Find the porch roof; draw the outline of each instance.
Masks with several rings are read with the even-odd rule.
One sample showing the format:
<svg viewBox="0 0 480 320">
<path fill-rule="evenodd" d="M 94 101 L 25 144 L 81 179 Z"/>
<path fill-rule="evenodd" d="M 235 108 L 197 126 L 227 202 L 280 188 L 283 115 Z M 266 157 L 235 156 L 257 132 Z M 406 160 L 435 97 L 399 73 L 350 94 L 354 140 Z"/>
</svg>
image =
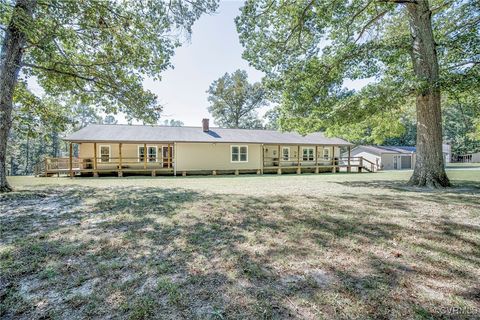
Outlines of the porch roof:
<svg viewBox="0 0 480 320">
<path fill-rule="evenodd" d="M 297 133 L 255 129 L 235 129 L 217 128 L 211 127 L 209 131 L 204 132 L 201 127 L 181 127 L 159 126 L 137 125 L 100 125 L 94 124 L 79 130 L 64 138 L 65 141 L 76 142 L 103 142 L 126 143 L 146 143 L 179 142 L 216 143 L 240 143 L 263 144 L 326 145 L 347 146 L 351 146 L 352 144 L 342 139 L 333 137 L 326 137 L 321 131 L 303 136 Z"/>
</svg>

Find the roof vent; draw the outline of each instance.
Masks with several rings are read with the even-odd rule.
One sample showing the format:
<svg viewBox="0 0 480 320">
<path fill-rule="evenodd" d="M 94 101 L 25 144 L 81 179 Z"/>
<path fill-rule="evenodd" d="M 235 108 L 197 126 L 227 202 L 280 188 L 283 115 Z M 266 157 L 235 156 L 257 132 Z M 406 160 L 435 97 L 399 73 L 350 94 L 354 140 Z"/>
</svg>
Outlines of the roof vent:
<svg viewBox="0 0 480 320">
<path fill-rule="evenodd" d="M 202 118 L 202 124 L 203 132 L 208 132 L 209 130 L 209 120 L 208 118 L 204 118 L 203 120 Z"/>
</svg>

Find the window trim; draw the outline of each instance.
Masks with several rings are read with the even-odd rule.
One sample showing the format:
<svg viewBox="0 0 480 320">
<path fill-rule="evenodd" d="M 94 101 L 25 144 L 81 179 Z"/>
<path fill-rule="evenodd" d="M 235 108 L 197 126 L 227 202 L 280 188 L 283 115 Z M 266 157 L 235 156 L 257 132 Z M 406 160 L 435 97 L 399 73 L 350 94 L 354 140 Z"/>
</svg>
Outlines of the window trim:
<svg viewBox="0 0 480 320">
<path fill-rule="evenodd" d="M 111 162 L 111 145 L 99 145 L 99 149 L 98 151 L 100 156 L 99 159 L 101 163 L 104 163 Z M 108 156 L 108 158 L 109 156 L 108 161 L 103 161 L 102 158 L 102 147 L 108 147 L 109 152 Z"/>
<path fill-rule="evenodd" d="M 322 154 L 323 156 L 322 155 L 323 160 L 329 160 L 330 158 L 330 150 L 329 148 L 325 148 L 324 146 Z M 326 155 L 325 156 L 325 151 L 327 151 L 327 157 L 325 157 Z"/>
<path fill-rule="evenodd" d="M 248 149 L 248 145 L 231 145 L 230 148 L 230 162 L 233 163 L 244 163 L 248 162 L 248 153 L 249 155 Z M 232 159 L 233 153 L 233 149 L 234 147 L 238 147 L 238 159 L 239 160 L 235 161 Z M 241 147 L 245 147 L 246 149 L 246 160 L 244 161 L 241 160 Z"/>
<path fill-rule="evenodd" d="M 289 161 L 291 159 L 290 154 L 290 147 L 282 147 L 282 161 Z M 285 155 L 284 150 L 288 150 L 288 157 L 289 158 L 285 159 Z"/>
<path fill-rule="evenodd" d="M 158 150 L 158 146 L 156 145 L 148 145 L 146 146 L 147 150 L 144 151 L 144 156 L 148 157 L 147 158 L 147 163 L 159 162 Z M 156 149 L 156 154 L 155 161 L 149 161 L 148 150 L 151 146 L 152 147 Z M 140 148 L 144 148 L 144 145 L 137 145 L 137 162 L 144 162 L 144 159 L 140 160 Z"/>
<path fill-rule="evenodd" d="M 302 147 L 302 161 L 315 161 L 316 157 L 315 152 L 315 148 L 313 147 Z M 307 151 L 307 159 L 304 158 L 304 150 L 310 150 L 312 151 L 311 155 L 314 157 L 310 160 L 309 158 L 310 154 L 311 153 Z"/>
</svg>

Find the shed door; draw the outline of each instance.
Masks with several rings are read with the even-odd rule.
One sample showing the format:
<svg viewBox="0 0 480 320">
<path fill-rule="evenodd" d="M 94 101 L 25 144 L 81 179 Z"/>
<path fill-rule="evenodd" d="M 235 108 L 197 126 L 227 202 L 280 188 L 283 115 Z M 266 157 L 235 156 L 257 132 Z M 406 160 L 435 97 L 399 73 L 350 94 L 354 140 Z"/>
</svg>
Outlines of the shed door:
<svg viewBox="0 0 480 320">
<path fill-rule="evenodd" d="M 412 165 L 412 160 L 411 156 L 402 156 L 401 159 L 401 168 L 404 169 L 411 169 Z"/>
</svg>

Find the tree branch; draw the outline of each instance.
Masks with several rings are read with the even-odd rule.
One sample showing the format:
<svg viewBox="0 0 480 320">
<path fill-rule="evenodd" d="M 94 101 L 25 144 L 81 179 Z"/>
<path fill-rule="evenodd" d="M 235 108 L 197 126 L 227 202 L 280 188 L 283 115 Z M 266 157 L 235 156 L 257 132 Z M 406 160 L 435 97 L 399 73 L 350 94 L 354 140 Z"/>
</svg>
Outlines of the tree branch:
<svg viewBox="0 0 480 320">
<path fill-rule="evenodd" d="M 372 24 L 376 22 L 382 18 L 388 11 L 386 10 L 377 15 L 368 22 L 367 23 L 362 29 L 359 35 L 355 41 L 355 43 L 359 41 L 363 36 L 364 34 Z"/>
<path fill-rule="evenodd" d="M 72 72 L 60 70 L 53 68 L 36 65 L 28 63 L 23 63 L 22 66 L 24 67 L 38 69 L 43 70 L 49 72 L 65 75 L 72 77 L 77 78 L 88 81 L 93 82 L 96 80 L 95 78 L 83 76 Z"/>
</svg>

